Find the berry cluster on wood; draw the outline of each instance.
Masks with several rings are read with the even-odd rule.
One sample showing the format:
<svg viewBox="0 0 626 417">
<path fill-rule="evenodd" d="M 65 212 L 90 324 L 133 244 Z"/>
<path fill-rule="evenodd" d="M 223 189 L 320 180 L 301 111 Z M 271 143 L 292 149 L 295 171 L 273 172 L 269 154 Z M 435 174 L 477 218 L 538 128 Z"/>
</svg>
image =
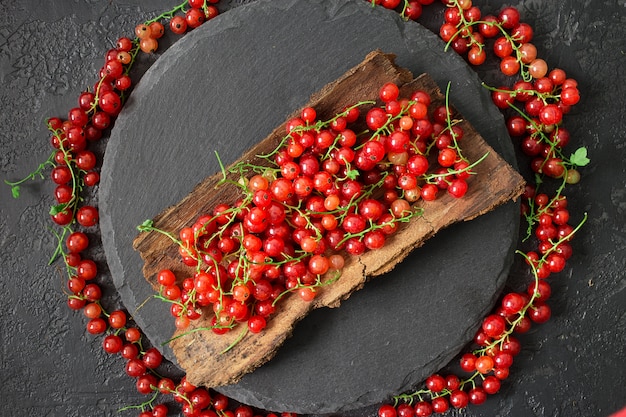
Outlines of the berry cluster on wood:
<svg viewBox="0 0 626 417">
<path fill-rule="evenodd" d="M 379 90 L 379 106 L 374 102 L 360 102 L 348 107 L 328 120 L 319 120 L 313 107 L 302 108 L 299 116 L 287 121 L 284 136 L 277 147 L 260 158 L 266 162 L 262 167 L 242 161 L 224 170 L 222 184 L 229 183 L 241 190 L 241 197 L 231 204 L 219 203 L 209 212 L 198 217 L 194 224 L 180 230 L 176 239 L 168 232 L 154 228 L 150 222 L 140 226 L 140 230 L 161 232 L 176 241 L 183 264 L 195 269 L 193 276 L 176 278 L 171 270 L 161 270 L 156 278 L 160 286 L 158 298 L 171 302 L 171 311 L 178 329 L 184 330 L 204 313 L 212 310 L 211 330 L 218 334 L 226 333 L 241 323 L 247 323 L 247 331 L 254 333 L 262 331 L 281 298 L 288 293 L 297 292 L 304 301 L 313 301 L 319 287 L 327 285 L 339 278 L 347 256 L 358 256 L 369 250 L 381 249 L 403 224 L 422 213 L 411 205 L 419 200 L 433 201 L 443 189 L 454 198 L 462 198 L 468 190 L 467 180 L 472 174 L 472 169 L 480 160 L 471 163 L 463 156 L 460 146 L 464 133 L 459 119 L 453 119 L 447 106 L 431 104 L 431 96 L 423 90 L 414 91 L 410 96 L 401 97 L 397 84 L 387 82 Z"/>
</svg>

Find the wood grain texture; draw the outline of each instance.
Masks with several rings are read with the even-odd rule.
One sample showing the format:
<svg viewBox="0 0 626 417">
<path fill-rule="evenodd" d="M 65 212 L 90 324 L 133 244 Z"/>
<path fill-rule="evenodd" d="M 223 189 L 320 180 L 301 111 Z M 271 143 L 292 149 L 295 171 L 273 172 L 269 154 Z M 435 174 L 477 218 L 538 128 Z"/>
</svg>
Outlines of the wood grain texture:
<svg viewBox="0 0 626 417">
<path fill-rule="evenodd" d="M 234 383 L 273 357 L 278 348 L 291 333 L 295 325 L 313 309 L 325 306 L 335 307 L 364 285 L 368 279 L 391 270 L 415 249 L 440 230 L 456 222 L 470 220 L 520 195 L 524 185 L 523 179 L 491 148 L 467 121 L 460 121 L 464 136 L 460 144 L 464 155 L 472 162 L 488 155 L 474 170 L 477 174 L 468 179 L 469 191 L 463 199 L 456 199 L 443 192 L 436 201 L 416 203 L 425 213 L 400 226 L 399 230 L 382 249 L 368 252 L 358 257 L 348 257 L 341 278 L 331 285 L 321 288 L 314 302 L 305 303 L 296 296 L 286 296 L 278 305 L 265 330 L 257 335 L 247 334 L 231 349 L 224 353 L 241 335 L 241 326 L 224 335 L 219 336 L 210 331 L 203 330 L 181 335 L 170 343 L 179 363 L 187 373 L 188 380 L 194 384 L 214 387 Z M 445 99 L 433 79 L 424 74 L 414 79 L 410 72 L 395 65 L 392 57 L 379 52 L 373 52 L 360 64 L 313 96 L 308 104 L 316 108 L 320 121 L 330 118 L 347 106 L 359 101 L 376 100 L 380 86 L 387 82 L 394 82 L 401 86 L 401 94 L 408 95 L 419 88 L 431 94 L 433 107 L 445 103 Z M 193 223 L 199 215 L 209 212 L 219 203 L 232 203 L 241 196 L 236 186 L 216 186 L 223 176 L 217 174 L 206 179 L 178 204 L 165 210 L 154 219 L 154 227 L 174 233 Z M 193 271 L 180 262 L 177 247 L 170 239 L 160 233 L 142 233 L 135 239 L 134 246 L 144 260 L 143 275 L 156 288 L 155 273 L 164 268 L 172 269 L 179 277 L 192 275 Z M 284 136 L 285 128 L 285 123 L 275 129 L 270 135 L 247 152 L 239 159 L 263 166 L 264 160 L 257 155 L 266 154 L 275 148 Z M 210 327 L 210 314 L 205 314 L 185 331 Z"/>
</svg>

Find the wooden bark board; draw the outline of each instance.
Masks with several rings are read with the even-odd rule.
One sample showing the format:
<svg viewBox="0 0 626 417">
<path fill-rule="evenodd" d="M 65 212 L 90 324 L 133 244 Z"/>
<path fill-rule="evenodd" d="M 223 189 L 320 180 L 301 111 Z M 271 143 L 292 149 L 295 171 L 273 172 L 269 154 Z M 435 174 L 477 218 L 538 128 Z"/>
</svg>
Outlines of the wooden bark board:
<svg viewBox="0 0 626 417">
<path fill-rule="evenodd" d="M 418 204 L 424 209 L 424 215 L 415 219 L 401 229 L 381 250 L 369 252 L 359 257 L 350 258 L 340 279 L 335 283 L 322 289 L 313 303 L 305 303 L 295 297 L 288 297 L 280 303 L 264 332 L 259 335 L 247 335 L 226 353 L 221 353 L 239 337 L 239 328 L 219 337 L 209 331 L 194 332 L 176 339 L 171 344 L 178 362 L 187 371 L 187 378 L 193 383 L 214 387 L 232 383 L 271 358 L 279 346 L 291 333 L 294 324 L 312 309 L 324 306 L 335 307 L 357 289 L 361 288 L 369 277 L 388 272 L 414 249 L 439 230 L 457 221 L 472 219 L 521 194 L 523 183 L 521 177 L 489 147 L 467 121 L 461 123 L 465 133 L 461 146 L 465 155 L 473 162 L 488 153 L 488 157 L 474 170 L 478 173 L 470 179 L 470 192 L 462 199 L 455 199 L 445 194 L 434 202 Z M 395 66 L 389 57 L 380 53 L 372 53 L 362 63 L 312 97 L 310 104 L 316 108 L 321 119 L 329 118 L 345 107 L 358 101 L 376 98 L 379 87 L 385 82 L 397 82 L 405 94 L 418 89 L 424 89 L 434 96 L 433 105 L 442 104 L 444 99 L 435 83 L 426 74 L 413 80 L 410 72 Z M 236 187 L 214 187 L 222 175 L 217 174 L 204 181 L 190 194 L 178 204 L 166 210 L 154 219 L 155 227 L 174 232 L 192 223 L 198 215 L 208 212 L 219 202 L 233 202 L 240 195 Z M 169 238 L 157 233 L 139 235 L 134 244 L 144 260 L 144 275 L 156 287 L 154 278 L 159 269 L 169 268 L 180 274 L 192 273 L 179 260 L 177 248 Z M 263 160 L 256 156 L 273 150 L 282 138 L 285 127 L 281 125 L 275 131 L 245 154 L 241 159 L 262 165 Z M 208 327 L 206 316 L 193 324 L 191 328 Z"/>
</svg>

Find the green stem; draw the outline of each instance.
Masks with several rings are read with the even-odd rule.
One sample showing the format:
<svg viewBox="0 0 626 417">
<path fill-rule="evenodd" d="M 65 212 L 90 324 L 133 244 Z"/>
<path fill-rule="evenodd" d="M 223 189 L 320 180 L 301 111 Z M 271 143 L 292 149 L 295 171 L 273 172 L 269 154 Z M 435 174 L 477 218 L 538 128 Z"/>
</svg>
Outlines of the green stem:
<svg viewBox="0 0 626 417">
<path fill-rule="evenodd" d="M 56 152 L 57 151 L 53 151 L 48 158 L 44 162 L 39 164 L 37 168 L 25 177 L 17 181 L 11 182 L 5 179 L 5 184 L 11 187 L 12 196 L 16 199 L 20 197 L 20 185 L 28 181 L 36 179 L 38 176 L 41 180 L 45 178 L 43 172 L 46 168 L 55 166 L 54 160 Z"/>
<path fill-rule="evenodd" d="M 239 334 L 237 338 L 226 348 L 222 351 L 221 350 L 220 354 L 224 354 L 231 350 L 232 348 L 242 340 L 248 332 L 248 327 L 244 325 L 244 328 Z"/>
<path fill-rule="evenodd" d="M 147 401 L 138 405 L 134 405 L 128 406 L 118 409 L 118 413 L 119 412 L 130 410 L 138 410 L 145 411 L 147 407 L 152 407 L 152 405 L 158 396 L 160 391 L 156 390 L 155 391 L 151 398 Z"/>
</svg>

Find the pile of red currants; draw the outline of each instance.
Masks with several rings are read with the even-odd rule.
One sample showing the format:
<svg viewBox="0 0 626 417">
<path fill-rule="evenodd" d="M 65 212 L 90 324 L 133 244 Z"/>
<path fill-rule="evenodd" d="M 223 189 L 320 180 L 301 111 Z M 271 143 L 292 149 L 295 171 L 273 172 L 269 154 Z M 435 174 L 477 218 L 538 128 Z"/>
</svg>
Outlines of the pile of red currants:
<svg viewBox="0 0 626 417">
<path fill-rule="evenodd" d="M 193 224 L 180 230 L 177 242 L 182 262 L 193 269 L 193 276 L 177 278 L 170 269 L 159 271 L 160 298 L 171 302 L 171 311 L 178 329 L 184 329 L 206 311 L 212 311 L 211 328 L 217 334 L 225 333 L 244 322 L 252 333 L 261 332 L 283 295 L 296 291 L 304 301 L 314 300 L 318 288 L 338 280 L 348 256 L 382 248 L 402 224 L 421 214 L 422 210 L 412 205 L 419 200 L 432 201 L 443 190 L 455 198 L 462 198 L 467 191 L 471 169 L 479 160 L 472 163 L 463 157 L 459 146 L 464 134 L 459 119 L 453 118 L 447 106 L 431 104 L 431 96 L 423 90 L 414 91 L 410 97 L 401 97 L 397 84 L 387 83 L 379 91 L 380 105 L 373 106 L 374 102 L 358 102 L 328 120 L 318 120 L 316 110 L 311 107 L 302 108 L 300 116 L 287 121 L 285 136 L 274 150 L 260 157 L 267 163 L 259 167 L 243 160 L 223 172 L 225 181 L 241 189 L 241 197 L 234 202 L 218 204 L 211 213 L 202 214 Z M 147 224 L 139 230 L 160 231 Z"/>
</svg>

